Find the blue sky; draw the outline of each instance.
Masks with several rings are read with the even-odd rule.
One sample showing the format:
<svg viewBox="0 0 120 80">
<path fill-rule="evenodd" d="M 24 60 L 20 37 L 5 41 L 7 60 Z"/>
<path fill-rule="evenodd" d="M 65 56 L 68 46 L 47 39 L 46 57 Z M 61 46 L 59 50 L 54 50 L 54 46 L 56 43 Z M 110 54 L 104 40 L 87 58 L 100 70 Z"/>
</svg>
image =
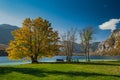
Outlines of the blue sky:
<svg viewBox="0 0 120 80">
<path fill-rule="evenodd" d="M 110 20 L 111 19 L 119 19 L 120 17 L 120 9 L 119 4 L 120 6 L 120 0 L 0 0 L 0 24 L 7 24 L 16 25 L 20 27 L 22 26 L 22 22 L 25 18 L 29 17 L 33 19 L 39 17 L 41 17 L 48 20 L 52 23 L 53 28 L 59 30 L 59 32 L 63 32 L 73 27 L 77 28 L 78 29 L 82 29 L 88 26 L 93 26 L 96 30 L 95 40 L 98 41 L 102 41 L 106 39 L 107 39 L 111 32 L 111 30 L 103 30 L 99 29 L 99 25 L 100 25 Z M 119 28 L 119 24 L 120 26 L 119 22 L 118 25 L 115 27 Z"/>
</svg>

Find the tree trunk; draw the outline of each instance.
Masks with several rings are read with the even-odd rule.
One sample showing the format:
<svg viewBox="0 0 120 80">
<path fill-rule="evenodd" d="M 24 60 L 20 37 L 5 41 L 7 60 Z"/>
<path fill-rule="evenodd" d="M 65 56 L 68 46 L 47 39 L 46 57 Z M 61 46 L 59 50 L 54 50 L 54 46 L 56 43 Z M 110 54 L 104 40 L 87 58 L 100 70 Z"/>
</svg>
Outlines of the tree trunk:
<svg viewBox="0 0 120 80">
<path fill-rule="evenodd" d="M 69 62 L 71 62 L 71 56 L 69 56 L 68 61 Z"/>
<path fill-rule="evenodd" d="M 68 55 L 66 55 L 66 62 L 68 62 Z"/>
<path fill-rule="evenodd" d="M 89 50 L 88 53 L 88 62 L 90 62 Z"/>
<path fill-rule="evenodd" d="M 32 63 L 38 63 L 37 58 L 37 56 L 33 57 L 32 55 L 31 59 Z"/>
<path fill-rule="evenodd" d="M 85 53 L 86 63 L 87 61 L 87 52 L 85 48 Z"/>
<path fill-rule="evenodd" d="M 71 62 L 71 56 L 66 56 L 66 62 Z"/>
<path fill-rule="evenodd" d="M 90 62 L 89 52 L 87 52 L 87 62 Z"/>
<path fill-rule="evenodd" d="M 88 48 L 87 52 L 88 62 L 90 62 L 89 50 L 89 42 L 88 44 Z"/>
</svg>

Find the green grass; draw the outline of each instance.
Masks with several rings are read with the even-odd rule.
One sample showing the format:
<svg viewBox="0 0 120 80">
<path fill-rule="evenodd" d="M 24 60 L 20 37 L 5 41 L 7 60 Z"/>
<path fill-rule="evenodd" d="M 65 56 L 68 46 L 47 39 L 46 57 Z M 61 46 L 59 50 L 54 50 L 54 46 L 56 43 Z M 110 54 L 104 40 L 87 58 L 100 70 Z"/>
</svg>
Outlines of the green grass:
<svg viewBox="0 0 120 80">
<path fill-rule="evenodd" d="M 0 80 L 120 80 L 120 63 L 119 61 L 117 62 L 100 62 L 84 63 L 74 63 L 70 64 L 64 63 L 59 64 L 61 63 L 52 64 L 48 63 L 40 64 L 29 64 L 21 65 L 5 66 L 1 66 L 0 69 Z"/>
</svg>

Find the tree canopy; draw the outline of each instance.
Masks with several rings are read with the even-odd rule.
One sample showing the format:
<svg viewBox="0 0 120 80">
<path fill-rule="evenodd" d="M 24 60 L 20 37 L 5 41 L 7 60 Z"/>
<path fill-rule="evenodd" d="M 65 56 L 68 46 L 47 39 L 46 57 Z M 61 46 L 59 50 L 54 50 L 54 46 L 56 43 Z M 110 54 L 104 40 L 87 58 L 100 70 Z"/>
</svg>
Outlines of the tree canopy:
<svg viewBox="0 0 120 80">
<path fill-rule="evenodd" d="M 93 35 L 95 32 L 94 28 L 92 27 L 88 27 L 80 31 L 80 36 L 81 42 L 83 49 L 83 50 L 85 53 L 86 57 L 86 61 L 90 62 L 88 61 L 90 61 L 89 54 L 90 47 L 90 43 L 93 39 Z"/>
<path fill-rule="evenodd" d="M 40 17 L 39 17 L 33 20 L 29 18 L 27 18 L 23 21 L 23 25 L 22 28 L 16 30 L 12 32 L 13 36 L 14 36 L 14 40 L 11 41 L 8 48 L 7 49 L 8 55 L 10 59 L 20 59 L 22 58 L 27 59 L 31 59 L 32 61 L 32 63 L 36 63 L 39 61 L 37 61 L 38 59 L 46 56 L 46 57 L 50 57 L 58 53 L 59 47 L 58 42 L 59 38 L 58 36 L 58 32 L 52 29 L 51 25 L 48 21 L 43 19 Z"/>
</svg>

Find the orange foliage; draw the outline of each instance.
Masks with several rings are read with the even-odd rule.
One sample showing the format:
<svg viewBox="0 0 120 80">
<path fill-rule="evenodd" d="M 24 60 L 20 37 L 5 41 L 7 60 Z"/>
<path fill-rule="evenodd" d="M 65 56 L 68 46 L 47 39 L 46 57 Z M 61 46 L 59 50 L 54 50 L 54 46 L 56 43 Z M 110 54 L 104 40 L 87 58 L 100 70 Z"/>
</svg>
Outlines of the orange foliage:
<svg viewBox="0 0 120 80">
<path fill-rule="evenodd" d="M 19 29 L 12 32 L 13 36 L 14 36 L 14 40 L 10 42 L 9 47 L 7 49 L 8 55 L 10 59 L 17 59 L 26 58 L 37 57 L 37 59 L 45 56 L 50 56 L 50 57 L 57 53 L 59 48 L 58 41 L 59 37 L 58 36 L 58 32 L 53 30 L 50 23 L 46 20 L 43 20 L 43 19 L 39 17 L 39 18 L 34 19 L 36 20 L 30 20 L 32 19 L 28 18 L 24 20 L 22 28 Z"/>
</svg>

